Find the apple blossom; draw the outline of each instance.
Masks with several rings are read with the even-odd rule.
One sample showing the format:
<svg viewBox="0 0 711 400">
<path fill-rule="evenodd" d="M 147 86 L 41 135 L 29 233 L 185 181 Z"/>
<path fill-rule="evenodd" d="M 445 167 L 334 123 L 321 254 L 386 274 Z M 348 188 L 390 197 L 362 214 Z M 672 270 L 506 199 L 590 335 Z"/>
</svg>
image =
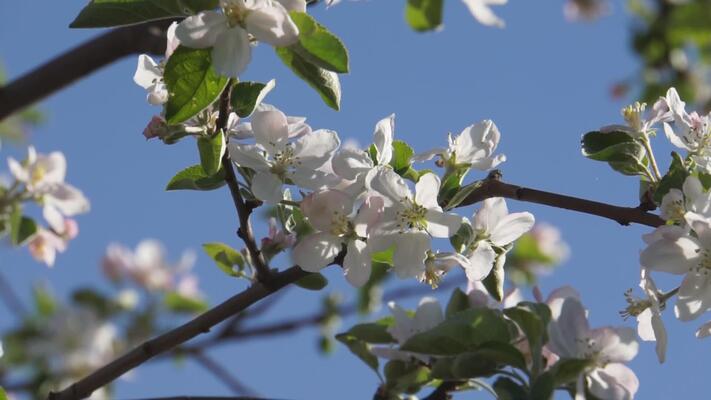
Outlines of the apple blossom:
<svg viewBox="0 0 711 400">
<path fill-rule="evenodd" d="M 567 0 L 563 10 L 566 18 L 571 21 L 580 20 L 592 21 L 598 18 L 606 12 L 609 8 L 608 0 Z"/>
<path fill-rule="evenodd" d="M 34 259 L 45 264 L 50 267 L 54 266 L 57 253 L 63 253 L 67 248 L 67 244 L 64 239 L 53 232 L 40 227 L 36 233 L 32 236 L 27 245 L 30 253 Z"/>
<path fill-rule="evenodd" d="M 502 154 L 497 155 L 493 155 L 499 143 L 501 135 L 495 124 L 490 120 L 485 120 L 465 128 L 455 139 L 450 133 L 448 136 L 449 147 L 445 148 L 437 148 L 413 157 L 413 161 L 426 161 L 431 159 L 436 156 L 440 156 L 446 165 L 467 165 L 479 170 L 489 170 L 494 168 L 506 160 L 506 156 Z"/>
<path fill-rule="evenodd" d="M 425 297 L 421 299 L 415 312 L 412 316 L 405 310 L 393 302 L 389 302 L 388 306 L 394 318 L 394 324 L 386 329 L 397 342 L 399 346 L 403 345 L 407 340 L 416 334 L 430 330 L 444 321 L 444 314 L 438 300 L 432 297 Z M 415 358 L 427 362 L 429 357 L 419 354 L 402 351 L 392 347 L 375 347 L 370 350 L 377 356 L 389 359 L 406 361 Z"/>
<path fill-rule="evenodd" d="M 638 344 L 634 338 L 635 334 L 631 328 L 623 328 L 607 327 L 591 329 L 587 319 L 587 311 L 580 302 L 579 295 L 572 288 L 564 288 L 553 293 L 547 302 L 553 316 L 548 328 L 549 338 L 548 348 L 561 358 L 587 359 L 590 363 L 584 374 L 579 377 L 576 387 L 576 399 L 584 399 L 585 388 L 598 398 L 613 400 L 627 400 L 633 398 L 639 387 L 639 382 L 633 371 L 624 364 L 635 358 L 638 351 Z"/>
<path fill-rule="evenodd" d="M 394 270 L 399 277 L 421 276 L 428 271 L 425 263 L 430 246 L 430 236 L 437 238 L 448 238 L 454 235 L 462 224 L 462 217 L 457 215 L 444 212 L 437 202 L 437 196 L 440 186 L 440 180 L 436 175 L 429 173 L 421 176 L 415 186 L 415 195 L 411 192 L 404 180 L 389 167 L 381 167 L 371 170 L 366 178 L 366 184 L 369 189 L 383 196 L 385 200 L 385 209 L 382 223 L 374 233 L 381 251 L 394 245 L 393 264 Z"/>
<path fill-rule="evenodd" d="M 241 139 L 247 139 L 255 137 L 251 122 L 242 122 L 236 113 L 230 113 L 225 132 L 230 138 Z M 286 116 L 287 132 L 287 137 L 293 139 L 311 133 L 312 129 L 306 122 L 306 117 Z M 275 111 L 280 112 L 275 106 L 264 103 L 260 103 L 252 114 L 252 118 L 262 122 L 262 113 L 266 113 Z"/>
<path fill-rule="evenodd" d="M 484 25 L 500 28 L 505 27 L 505 22 L 491 11 L 490 5 L 502 5 L 506 4 L 508 0 L 462 0 L 467 7 L 474 18 L 480 23 Z"/>
<path fill-rule="evenodd" d="M 635 316 L 638 323 L 637 332 L 640 338 L 645 341 L 656 341 L 656 352 L 660 363 L 665 362 L 665 357 L 667 345 L 667 335 L 665 327 L 661 318 L 661 312 L 665 306 L 664 302 L 660 301 L 661 292 L 659 292 L 649 272 L 646 268 L 641 268 L 641 278 L 639 286 L 646 293 L 646 298 L 641 300 L 636 299 L 632 297 L 631 289 L 624 294 L 629 305 L 625 311 L 621 312 L 622 317 Z"/>
<path fill-rule="evenodd" d="M 711 171 L 711 123 L 708 115 L 701 116 L 695 112 L 687 113 L 685 109 L 685 102 L 681 101 L 677 92 L 674 88 L 670 88 L 667 92 L 664 100 L 671 113 L 674 124 L 674 129 L 669 122 L 664 122 L 664 130 L 667 137 L 674 146 L 688 151 L 691 157 L 698 165 L 703 170 L 707 172 Z"/>
<path fill-rule="evenodd" d="M 296 242 L 296 234 L 292 232 L 288 233 L 278 227 L 277 224 L 276 219 L 272 217 L 269 219 L 268 224 L 269 228 L 267 237 L 262 238 L 261 243 L 261 251 L 265 254 L 265 258 L 269 259 L 280 252 L 293 247 Z"/>
<path fill-rule="evenodd" d="M 183 45 L 193 48 L 212 48 L 212 59 L 215 70 L 220 74 L 236 78 L 247 66 L 251 59 L 251 50 L 250 35 L 257 40 L 279 47 L 289 46 L 297 42 L 299 33 L 298 28 L 291 19 L 285 6 L 280 2 L 272 0 L 220 0 L 221 11 L 203 11 L 196 15 L 188 17 L 179 24 L 176 30 L 176 35 Z M 289 1 L 288 3 L 301 3 Z M 296 6 L 289 4 L 290 8 Z"/>
<path fill-rule="evenodd" d="M 167 31 L 167 43 L 165 57 L 160 63 L 156 63 L 149 55 L 145 54 L 139 55 L 137 67 L 133 79 L 135 83 L 148 91 L 147 98 L 148 103 L 152 105 L 162 105 L 168 101 L 169 94 L 163 79 L 164 67 L 167 60 L 180 43 L 175 36 L 177 23 L 173 22 L 169 27 Z"/>
<path fill-rule="evenodd" d="M 371 274 L 371 253 L 368 243 L 368 237 L 373 227 L 379 222 L 383 212 L 383 199 L 379 196 L 368 196 L 354 215 L 354 201 L 350 195 L 344 192 L 336 190 L 327 190 L 313 193 L 305 197 L 301 204 L 302 211 L 317 232 L 304 237 L 294 248 L 292 253 L 294 261 L 305 271 L 316 272 L 330 264 L 343 248 L 347 249 L 343 263 L 343 267 L 346 278 L 353 286 L 359 287 L 366 283 Z"/>
<path fill-rule="evenodd" d="M 319 189 L 328 183 L 328 173 L 320 170 L 330 159 L 340 143 L 337 133 L 329 130 L 318 130 L 304 135 L 293 141 L 289 138 L 289 124 L 285 115 L 277 109 L 259 113 L 252 118 L 252 128 L 257 144 L 240 144 L 232 142 L 227 145 L 231 159 L 239 166 L 251 168 L 256 172 L 251 183 L 252 192 L 259 199 L 269 203 L 276 203 L 282 200 L 282 186 L 286 183 L 292 183 L 300 187 L 313 190 Z"/>
<path fill-rule="evenodd" d="M 430 285 L 433 289 L 437 288 L 443 276 L 453 268 L 459 265 L 465 265 L 469 261 L 462 255 L 455 252 L 434 252 L 429 249 L 426 253 L 425 263 L 425 270 L 415 277 L 419 280 L 419 281 Z"/>
<path fill-rule="evenodd" d="M 680 224 L 684 224 L 684 214 L 688 211 L 711 217 L 711 193 L 707 192 L 697 177 L 693 176 L 689 176 L 685 180 L 682 186 L 682 190 L 672 188 L 662 199 L 660 207 L 660 216 L 667 221 Z"/>
<path fill-rule="evenodd" d="M 509 213 L 504 198 L 494 197 L 484 200 L 480 209 L 473 215 L 473 232 L 471 240 L 466 246 L 465 254 L 469 259 L 469 263 L 464 267 L 468 280 L 475 281 L 484 279 L 491 271 L 495 262 L 505 262 L 497 258 L 506 257 L 506 247 L 532 228 L 535 221 L 534 216 L 529 212 Z"/>
</svg>

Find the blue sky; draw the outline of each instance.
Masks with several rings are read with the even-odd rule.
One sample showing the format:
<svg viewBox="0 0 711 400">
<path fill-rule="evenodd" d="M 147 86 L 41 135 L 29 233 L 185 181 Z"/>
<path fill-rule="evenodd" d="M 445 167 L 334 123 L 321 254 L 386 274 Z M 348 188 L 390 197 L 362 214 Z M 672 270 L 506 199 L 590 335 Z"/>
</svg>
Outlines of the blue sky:
<svg viewBox="0 0 711 400">
<path fill-rule="evenodd" d="M 292 115 L 306 115 L 312 127 L 335 129 L 342 138 L 368 143 L 377 120 L 396 112 L 396 135 L 420 151 L 445 143 L 446 135 L 487 117 L 494 120 L 503 134 L 500 149 L 509 159 L 502 167 L 506 182 L 623 205 L 637 205 L 637 180 L 614 174 L 607 166 L 582 158 L 578 143 L 582 133 L 621 120 L 619 110 L 624 104 L 610 99 L 609 88 L 614 82 L 638 74 L 638 64 L 629 49 L 630 16 L 618 5 L 610 16 L 591 24 L 568 23 L 563 17 L 561 0 L 549 2 L 517 1 L 496 10 L 508 23 L 504 31 L 478 25 L 458 0 L 446 2 L 444 31 L 421 35 L 410 30 L 402 19 L 404 1 L 346 2 L 328 10 L 318 7 L 312 13 L 346 42 L 351 54 L 351 73 L 343 78 L 342 112 L 331 111 L 304 83 L 292 76 L 266 45 L 258 48 L 243 79 L 265 81 L 276 77 L 277 87 L 266 100 Z M 69 161 L 68 181 L 82 189 L 92 201 L 92 213 L 80 218 L 81 234 L 51 270 L 32 261 L 25 251 L 0 248 L 0 267 L 27 300 L 31 282 L 48 281 L 60 296 L 80 285 L 103 284 L 98 263 L 108 242 L 117 241 L 133 246 L 144 237 L 161 239 L 176 259 L 184 248 L 199 250 L 201 242 L 222 241 L 236 245 L 234 211 L 226 189 L 207 193 L 162 191 L 172 174 L 197 161 L 195 147 L 190 139 L 171 147 L 144 140 L 140 132 L 156 110 L 144 102 L 144 91 L 131 81 L 136 59 L 131 57 L 102 70 L 44 101 L 42 107 L 49 119 L 30 139 L 40 151 L 63 150 Z M 592 326 L 625 324 L 616 313 L 624 307 L 623 291 L 637 285 L 640 237 L 649 228 L 627 227 L 591 216 L 511 201 L 510 210 L 533 212 L 537 219 L 560 227 L 573 252 L 570 258 L 556 273 L 541 280 L 544 293 L 567 283 L 577 287 L 590 311 Z M 223 347 L 211 354 L 260 394 L 275 398 L 369 398 L 377 387 L 375 376 L 343 347 L 327 358 L 315 353 L 316 330 L 307 330 L 275 340 L 259 340 Z M 66 27 L 85 2 L 76 0 L 69 2 L 0 2 L 0 14 L 9 16 L 0 27 L 0 56 L 12 78 L 100 32 L 71 30 Z M 700 397 L 706 387 L 700 372 L 708 367 L 700 356 L 709 351 L 710 342 L 694 339 L 693 330 L 705 320 L 684 324 L 665 314 L 671 342 L 665 365 L 658 365 L 652 344 L 644 344 L 632 365 L 642 384 L 637 398 Z M 190 362 L 179 368 L 163 361 L 141 366 L 130 381 L 119 381 L 116 394 L 121 398 L 179 395 L 230 394 L 218 381 Z M 243 288 L 245 284 L 227 279 L 201 254 L 195 269 L 212 304 L 220 302 Z M 318 308 L 321 296 L 293 289 L 262 320 L 266 321 L 309 313 Z M 331 281 L 330 290 L 339 290 L 347 300 L 355 295 L 336 269 L 326 272 Z M 670 148 L 661 137 L 654 141 L 662 168 L 666 170 Z M 3 147 L 0 157 L 21 156 L 25 149 Z M 0 306 L 0 327 L 13 322 L 8 311 Z M 675 282 L 660 279 L 659 285 L 669 290 Z M 432 292 L 446 299 L 448 293 Z"/>
</svg>

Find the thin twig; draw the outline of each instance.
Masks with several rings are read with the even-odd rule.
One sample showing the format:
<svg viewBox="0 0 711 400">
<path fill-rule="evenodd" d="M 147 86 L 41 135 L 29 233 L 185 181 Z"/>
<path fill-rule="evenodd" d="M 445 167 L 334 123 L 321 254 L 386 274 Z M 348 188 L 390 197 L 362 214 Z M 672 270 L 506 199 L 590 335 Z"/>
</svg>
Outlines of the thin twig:
<svg viewBox="0 0 711 400">
<path fill-rule="evenodd" d="M 224 367 L 203 352 L 197 352 L 192 354 L 193 359 L 203 367 L 214 375 L 218 379 L 222 382 L 235 394 L 249 395 L 250 396 L 255 395 L 255 392 L 244 384 L 234 376 Z"/>
</svg>

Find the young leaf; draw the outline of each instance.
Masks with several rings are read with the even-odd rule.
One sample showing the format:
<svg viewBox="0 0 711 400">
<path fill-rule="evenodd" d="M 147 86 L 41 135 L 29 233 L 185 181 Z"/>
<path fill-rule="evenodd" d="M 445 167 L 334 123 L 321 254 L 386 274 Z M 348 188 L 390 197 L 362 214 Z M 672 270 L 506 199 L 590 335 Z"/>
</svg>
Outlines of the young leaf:
<svg viewBox="0 0 711 400">
<path fill-rule="evenodd" d="M 415 30 L 420 32 L 433 30 L 441 26 L 442 20 L 443 0 L 408 0 L 406 6 L 405 17 L 410 26 Z"/>
<path fill-rule="evenodd" d="M 290 48 L 278 47 L 275 51 L 284 64 L 290 68 L 297 76 L 303 80 L 319 93 L 324 102 L 330 107 L 336 110 L 340 110 L 341 91 L 340 82 L 337 74 L 319 67 L 308 61 Z"/>
<path fill-rule="evenodd" d="M 653 196 L 653 199 L 656 204 L 660 204 L 664 196 L 668 193 L 670 189 L 679 189 L 681 190 L 685 180 L 690 174 L 685 165 L 684 161 L 677 152 L 671 152 L 672 160 L 667 174 L 663 176 Z"/>
<path fill-rule="evenodd" d="M 309 62 L 317 66 L 327 70 L 339 73 L 347 73 L 349 70 L 348 52 L 341 40 L 329 31 L 308 14 L 303 12 L 293 11 L 290 14 L 291 18 L 299 29 L 299 40 L 298 44 L 289 47 Z"/>
<path fill-rule="evenodd" d="M 414 154 L 414 150 L 406 142 L 399 140 L 395 140 L 392 145 L 393 149 L 392 158 L 389 164 L 393 167 L 394 171 L 400 175 L 402 175 L 408 170 L 412 163 L 411 159 Z"/>
<path fill-rule="evenodd" d="M 231 98 L 232 107 L 235 113 L 241 118 L 245 118 L 251 115 L 255 109 L 263 100 L 266 95 L 275 87 L 276 81 L 273 79 L 266 83 L 266 84 L 258 82 L 240 82 L 235 85 L 232 91 Z"/>
<path fill-rule="evenodd" d="M 28 217 L 22 215 L 20 206 L 15 208 L 10 216 L 10 238 L 13 245 L 18 246 L 22 245 L 25 243 L 37 232 L 38 228 L 34 220 Z"/>
<path fill-rule="evenodd" d="M 312 273 L 295 282 L 294 284 L 300 287 L 305 289 L 314 291 L 318 291 L 322 289 L 327 286 L 328 280 L 324 276 L 319 273 Z"/>
<path fill-rule="evenodd" d="M 70 25 L 70 28 L 88 28 L 109 27 L 133 24 L 154 20 L 193 15 L 200 11 L 216 8 L 219 0 L 93 0 L 84 7 L 80 13 Z"/>
<path fill-rule="evenodd" d="M 214 260 L 216 264 L 223 272 L 229 276 L 236 277 L 244 276 L 243 270 L 245 266 L 244 260 L 241 254 L 226 244 L 217 242 L 214 242 L 203 244 L 203 249 L 208 256 Z M 237 266 L 238 270 L 235 270 L 235 266 Z"/>
<path fill-rule="evenodd" d="M 594 131 L 584 135 L 582 141 L 582 154 L 586 157 L 594 160 L 607 162 L 613 169 L 625 175 L 644 175 L 647 170 L 646 152 L 642 144 L 635 140 L 632 136 L 625 132 L 620 131 L 604 132 Z"/>
<path fill-rule="evenodd" d="M 198 299 L 186 297 L 176 292 L 170 292 L 165 295 L 164 302 L 165 306 L 171 311 L 179 313 L 200 313 L 206 311 L 209 307 L 205 301 Z"/>
<path fill-rule="evenodd" d="M 207 175 L 201 165 L 194 165 L 179 172 L 172 178 L 166 187 L 167 191 L 176 190 L 202 190 L 200 191 L 213 190 L 222 187 L 225 183 L 224 179 L 225 177 L 223 169 L 219 170 L 215 175 Z"/>
<path fill-rule="evenodd" d="M 226 149 L 226 141 L 223 133 L 220 129 L 216 134 L 211 137 L 202 137 L 198 138 L 197 142 L 200 158 L 201 165 L 204 171 L 209 176 L 214 175 L 221 169 L 221 161 Z"/>
<path fill-rule="evenodd" d="M 340 335 L 347 335 L 367 343 L 378 344 L 384 344 L 395 343 L 396 341 L 387 330 L 387 329 L 393 325 L 394 321 L 393 317 L 386 317 L 372 323 L 365 323 L 356 325 L 346 332 L 345 332 Z"/>
<path fill-rule="evenodd" d="M 164 79 L 170 95 L 165 107 L 165 117 L 168 125 L 175 125 L 185 121 L 196 115 L 201 111 L 211 105 L 220 95 L 228 82 L 228 78 L 217 75 L 212 66 L 211 49 L 192 49 L 180 45 L 174 52 L 165 65 Z"/>
<path fill-rule="evenodd" d="M 366 343 L 354 337 L 347 334 L 336 335 L 336 339 L 347 346 L 351 352 L 368 365 L 373 370 L 378 374 L 379 363 L 377 357 L 371 353 Z"/>
</svg>

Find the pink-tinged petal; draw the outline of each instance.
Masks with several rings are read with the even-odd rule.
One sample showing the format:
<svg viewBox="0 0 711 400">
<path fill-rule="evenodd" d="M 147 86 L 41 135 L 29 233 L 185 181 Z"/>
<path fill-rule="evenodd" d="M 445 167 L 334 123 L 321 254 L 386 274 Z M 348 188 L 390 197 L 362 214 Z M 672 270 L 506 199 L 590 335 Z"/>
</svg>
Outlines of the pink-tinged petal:
<svg viewBox="0 0 711 400">
<path fill-rule="evenodd" d="M 427 173 L 419 178 L 419 179 L 415 186 L 415 202 L 427 209 L 432 209 L 441 210 L 437 202 L 437 198 L 440 187 L 440 179 L 434 173 Z"/>
<path fill-rule="evenodd" d="M 258 111 L 253 114 L 251 122 L 251 126 L 256 142 L 266 149 L 271 153 L 275 153 L 284 148 L 288 139 L 288 124 L 286 115 L 282 112 L 276 109 L 267 111 Z"/>
<path fill-rule="evenodd" d="M 523 234 L 531 230 L 535 222 L 535 218 L 531 213 L 525 212 L 509 214 L 500 219 L 494 230 L 490 232 L 490 239 L 496 246 L 504 246 L 518 239 Z"/>
<path fill-rule="evenodd" d="M 492 232 L 496 227 L 501 219 L 508 215 L 508 210 L 504 199 L 500 197 L 492 197 L 494 198 L 489 198 L 483 201 L 481 208 L 475 214 L 473 219 L 475 232 L 476 231 Z"/>
<path fill-rule="evenodd" d="M 379 121 L 376 125 L 374 133 L 374 143 L 377 150 L 377 155 L 376 159 L 378 165 L 386 165 L 391 161 L 393 152 L 394 124 L 395 113 Z"/>
<path fill-rule="evenodd" d="M 293 44 L 298 41 L 299 32 L 298 28 L 290 18 L 285 8 L 278 3 L 274 3 L 274 6 L 251 10 L 247 15 L 245 22 L 247 31 L 255 37 L 259 41 L 267 43 L 277 47 L 285 47 Z"/>
<path fill-rule="evenodd" d="M 700 316 L 711 308 L 711 279 L 705 271 L 696 272 L 691 270 L 685 277 L 680 286 L 675 307 L 675 313 L 678 319 L 685 321 L 692 320 Z"/>
<path fill-rule="evenodd" d="M 632 328 L 624 327 L 603 327 L 591 331 L 589 336 L 592 341 L 592 346 L 598 353 L 598 357 L 600 357 L 608 362 L 630 362 L 637 354 L 640 346 L 636 340 L 636 332 Z"/>
<path fill-rule="evenodd" d="M 634 372 L 622 363 L 609 363 L 603 368 L 597 368 L 588 375 L 589 381 L 589 389 L 592 394 L 598 398 L 609 400 L 629 400 L 633 399 L 639 387 L 639 382 Z"/>
<path fill-rule="evenodd" d="M 57 233 L 62 234 L 64 230 L 65 226 L 65 219 L 61 212 L 55 207 L 46 204 L 43 208 L 43 216 L 47 222 L 50 227 Z"/>
<path fill-rule="evenodd" d="M 280 179 L 274 175 L 268 172 L 257 171 L 252 180 L 251 190 L 258 199 L 271 204 L 275 204 L 283 199 L 282 186 L 283 185 Z"/>
<path fill-rule="evenodd" d="M 372 229 L 382 220 L 384 211 L 384 200 L 382 197 L 375 195 L 369 195 L 359 209 L 355 218 L 353 219 L 354 229 L 357 235 L 361 237 L 368 237 Z"/>
<path fill-rule="evenodd" d="M 494 265 L 497 255 L 488 242 L 482 241 L 478 243 L 477 247 L 469 257 L 469 261 L 468 265 L 463 265 L 468 281 L 479 281 L 487 277 Z"/>
<path fill-rule="evenodd" d="M 309 272 L 317 272 L 332 263 L 335 258 L 341 250 L 342 243 L 341 239 L 326 232 L 321 232 L 304 237 L 293 249 L 292 254 L 293 261 L 302 269 Z"/>
<path fill-rule="evenodd" d="M 326 190 L 313 193 L 305 197 L 301 203 L 301 210 L 315 228 L 322 231 L 330 231 L 334 225 L 340 222 L 339 220 L 351 214 L 353 209 L 353 198 L 346 193 L 336 190 Z"/>
<path fill-rule="evenodd" d="M 673 145 L 677 147 L 688 151 L 692 149 L 675 133 L 673 129 L 669 123 L 665 122 L 663 125 L 663 129 L 667 138 Z"/>
<path fill-rule="evenodd" d="M 439 238 L 449 238 L 455 235 L 463 222 L 463 218 L 456 214 L 445 213 L 445 212 L 434 209 L 430 209 L 426 211 L 427 231 L 432 237 Z"/>
<path fill-rule="evenodd" d="M 228 22 L 226 16 L 220 12 L 214 11 L 206 11 L 193 16 L 188 17 L 178 24 L 175 30 L 175 36 L 181 43 L 187 47 L 194 48 L 208 48 L 213 46 L 218 40 L 218 36 L 229 28 Z"/>
<path fill-rule="evenodd" d="M 158 67 L 157 63 L 149 56 L 145 54 L 141 54 L 138 58 L 138 63 L 133 79 L 135 83 L 145 89 L 148 89 L 155 85 L 157 82 L 162 80 L 163 76 L 162 72 Z"/>
<path fill-rule="evenodd" d="M 683 274 L 698 263 L 698 253 L 701 249 L 698 243 L 695 239 L 686 236 L 673 240 L 662 239 L 648 245 L 646 249 L 641 252 L 640 257 L 640 264 L 648 269 L 675 274 Z"/>
<path fill-rule="evenodd" d="M 266 172 L 270 170 L 270 165 L 264 155 L 264 151 L 261 147 L 254 145 L 242 145 L 235 143 L 228 143 L 228 151 L 232 161 L 239 166 L 250 168 L 259 171 Z"/>
<path fill-rule="evenodd" d="M 236 26 L 220 33 L 212 49 L 212 55 L 213 67 L 218 74 L 229 77 L 236 78 L 244 71 L 251 60 L 251 48 L 247 32 L 239 26 Z"/>
<path fill-rule="evenodd" d="M 418 276 L 425 271 L 425 265 L 426 253 L 430 248 L 430 240 L 427 234 L 423 232 L 411 232 L 394 236 L 395 249 L 393 255 L 393 268 L 398 277 L 402 278 L 406 278 Z"/>
<path fill-rule="evenodd" d="M 360 240 L 353 240 L 348 243 L 347 252 L 343 262 L 344 273 L 348 282 L 355 287 L 362 287 L 368 280 L 371 273 L 371 254 L 368 250 L 366 243 Z"/>
</svg>

